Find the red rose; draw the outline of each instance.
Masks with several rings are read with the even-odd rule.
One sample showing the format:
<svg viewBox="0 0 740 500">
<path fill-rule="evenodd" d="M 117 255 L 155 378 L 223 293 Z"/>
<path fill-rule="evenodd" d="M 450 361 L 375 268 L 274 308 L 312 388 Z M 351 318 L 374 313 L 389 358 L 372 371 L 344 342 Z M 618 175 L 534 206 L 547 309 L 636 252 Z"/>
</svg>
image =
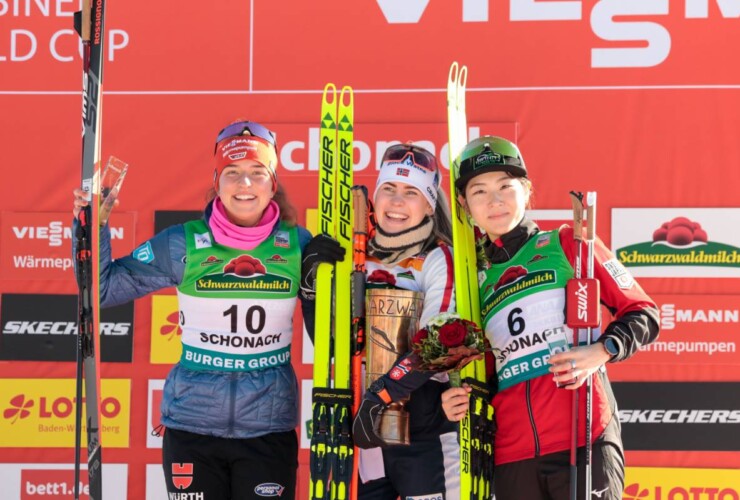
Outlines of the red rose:
<svg viewBox="0 0 740 500">
<path fill-rule="evenodd" d="M 425 329 L 420 329 L 414 336 L 412 340 L 412 344 L 421 344 L 422 341 L 428 337 L 428 331 Z"/>
<path fill-rule="evenodd" d="M 439 340 L 441 344 L 449 348 L 460 346 L 464 342 L 467 332 L 466 326 L 459 322 L 455 322 L 451 323 L 448 323 L 442 326 L 439 331 Z"/>
<path fill-rule="evenodd" d="M 393 286 L 397 285 L 396 284 L 396 280 L 394 275 L 384 270 L 374 270 L 367 279 L 368 282 L 375 283 L 387 283 Z"/>
</svg>

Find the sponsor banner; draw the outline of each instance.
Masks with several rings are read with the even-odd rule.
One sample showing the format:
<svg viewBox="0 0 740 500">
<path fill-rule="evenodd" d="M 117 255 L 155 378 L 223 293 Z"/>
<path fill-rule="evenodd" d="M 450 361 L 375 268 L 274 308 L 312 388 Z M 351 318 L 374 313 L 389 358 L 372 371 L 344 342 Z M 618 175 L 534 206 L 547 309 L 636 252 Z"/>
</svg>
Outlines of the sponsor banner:
<svg viewBox="0 0 740 500">
<path fill-rule="evenodd" d="M 511 0 L 446 2 L 373 0 L 351 4 L 338 0 L 307 4 L 299 1 L 245 3 L 237 0 L 225 0 L 213 11 L 204 11 L 195 5 L 184 4 L 174 19 L 166 2 L 152 7 L 147 2 L 132 0 L 126 9 L 106 6 L 105 66 L 114 91 L 223 91 L 319 89 L 328 78 L 341 73 L 346 81 L 363 83 L 370 88 L 430 89 L 439 79 L 433 64 L 421 64 L 411 72 L 398 56 L 398 40 L 404 40 L 404 54 L 416 61 L 452 60 L 455 54 L 468 54 L 477 86 L 492 87 L 557 84 L 570 86 L 602 84 L 653 83 L 668 85 L 736 81 L 737 72 L 711 51 L 740 43 L 732 23 L 738 16 L 737 4 L 732 1 L 646 2 L 611 2 Z M 3 90 L 69 90 L 79 83 L 70 75 L 80 64 L 79 39 L 71 27 L 76 3 L 4 1 L 4 28 L 0 38 L 0 62 L 4 67 Z M 485 64 L 481 47 L 508 47 L 498 56 L 506 72 L 492 72 Z M 689 79 L 697 53 L 695 38 L 699 38 L 709 54 L 702 74 Z M 281 61 L 301 61 L 289 77 L 279 71 Z M 162 24 L 149 20 L 167 19 L 167 34 L 163 33 Z M 202 33 L 203 44 L 194 41 L 193 33 Z M 135 14 L 149 8 L 147 19 Z M 334 44 L 321 35 L 332 32 Z M 355 57 L 358 50 L 367 55 L 360 61 Z M 225 46 L 232 47 L 228 54 L 217 52 Z M 368 75 L 368 68 L 384 67 Z M 305 19 L 312 19 L 311 29 L 307 29 Z"/>
<path fill-rule="evenodd" d="M 154 234 L 156 234 L 171 226 L 184 223 L 193 220 L 197 220 L 203 217 L 203 210 L 183 211 L 155 210 L 154 215 Z"/>
<path fill-rule="evenodd" d="M 0 432 L 5 447 L 45 448 L 59 447 L 64 448 L 73 448 L 75 440 L 75 379 L 17 379 L 5 378 L 0 385 L 0 409 L 2 413 L 0 420 Z M 129 379 L 102 379 L 101 384 L 101 441 L 104 448 L 124 448 L 129 447 L 131 383 Z M 86 447 L 86 411 L 83 398 L 83 407 L 82 444 Z"/>
<path fill-rule="evenodd" d="M 737 396 L 740 390 L 740 383 L 675 383 L 625 382 L 612 384 L 619 406 L 619 417 L 622 424 L 625 450 L 666 451 L 740 451 L 740 400 Z"/>
<path fill-rule="evenodd" d="M 632 467 L 627 467 L 625 473 L 625 486 L 622 498 L 626 500 L 740 500 L 740 471 L 727 469 L 652 468 Z"/>
<path fill-rule="evenodd" d="M 723 67 L 724 59 L 711 53 L 732 40 L 740 41 L 732 26 L 739 14 L 737 4 L 731 1 L 647 2 L 607 2 L 523 0 L 463 1 L 442 2 L 375 0 L 349 5 L 340 0 L 329 0 L 316 4 L 266 2 L 254 4 L 254 22 L 257 27 L 264 23 L 273 28 L 254 30 L 254 86 L 260 89 L 320 89 L 328 76 L 339 75 L 348 82 L 362 82 L 369 88 L 429 89 L 445 75 L 436 64 L 421 64 L 410 72 L 405 57 L 420 61 L 454 60 L 456 55 L 466 54 L 471 77 L 467 86 L 492 88 L 552 85 L 638 84 L 651 82 L 665 84 L 736 81 L 737 71 Z M 706 74 L 690 79 L 697 35 L 708 50 Z M 292 72 L 289 78 L 274 69 L 274 61 L 301 60 L 301 67 L 313 70 Z M 507 47 L 497 54 L 497 64 L 508 71 L 491 71 L 485 60 L 485 47 Z M 331 44 L 331 50 L 317 50 L 327 45 L 322 33 L 332 32 L 336 40 L 351 42 Z M 306 29 L 305 18 L 315 19 L 314 29 Z M 355 50 L 363 50 L 365 57 L 358 62 Z M 402 39 L 404 57 L 397 57 Z M 367 68 L 380 68 L 384 70 L 368 73 Z M 342 60 L 341 70 L 331 66 Z"/>
<path fill-rule="evenodd" d="M 687 368 L 681 365 L 693 365 L 732 364 L 740 368 L 740 353 L 738 353 L 738 333 L 740 329 L 740 298 L 733 295 L 652 295 L 659 308 L 661 329 L 659 338 L 654 342 L 641 348 L 639 356 L 639 363 L 662 364 L 669 364 L 678 369 Z"/>
<path fill-rule="evenodd" d="M 167 490 L 162 464 L 146 464 L 146 487 L 145 500 L 161 500 L 164 494 Z"/>
<path fill-rule="evenodd" d="M 74 488 L 74 464 L 66 464 L 50 463 L 46 464 L 28 463 L 5 463 L 0 465 L 0 484 L 2 484 L 2 498 L 8 500 L 36 500 L 40 498 L 48 500 L 64 500 L 73 498 Z M 102 493 L 104 498 L 112 500 L 126 500 L 128 483 L 128 464 L 103 463 L 102 472 L 104 479 Z M 81 498 L 89 498 L 89 484 L 87 470 L 87 464 L 83 460 L 78 488 Z"/>
<path fill-rule="evenodd" d="M 397 143 L 410 141 L 428 150 L 437 156 L 443 171 L 449 168 L 449 157 L 447 141 L 448 133 L 446 122 L 432 123 L 399 123 L 366 123 L 356 124 L 356 132 L 354 138 L 354 160 L 353 167 L 355 184 L 366 184 L 372 196 L 383 152 L 390 146 Z M 271 124 L 267 123 L 277 134 L 279 162 L 278 176 L 290 173 L 293 178 L 299 173 L 310 174 L 311 182 L 307 184 L 300 184 L 302 188 L 289 190 L 292 200 L 299 206 L 312 207 L 316 205 L 320 145 L 318 125 L 312 124 Z M 516 142 L 518 135 L 517 124 L 512 122 L 474 122 L 469 125 L 468 131 L 470 140 L 483 135 L 498 135 Z"/>
<path fill-rule="evenodd" d="M 637 277 L 720 277 L 735 278 L 740 277 L 740 234 L 732 228 L 740 227 L 740 208 L 614 208 L 612 212 L 612 249 L 620 261 Z"/>
<path fill-rule="evenodd" d="M 0 230 L 0 240 L 3 244 L 0 248 L 0 275 L 7 280 L 75 280 L 72 246 L 73 233 L 71 212 L 35 213 L 3 212 Z M 111 241 L 112 255 L 116 256 L 130 252 L 134 244 L 135 214 L 114 212 L 110 217 Z"/>
<path fill-rule="evenodd" d="M 76 361 L 77 355 L 78 296 L 71 295 L 20 294 L 3 294 L 0 300 L 0 323 L 2 330 L 2 349 L 0 349 L 0 360 L 47 361 Z M 119 306 L 101 309 L 100 332 L 101 362 L 132 362 L 134 304 L 130 302 Z"/>
<path fill-rule="evenodd" d="M 146 443 L 146 448 L 161 448 L 165 429 L 161 424 L 161 405 L 163 394 L 164 380 L 160 379 L 151 379 L 148 383 L 147 407 Z"/>
<path fill-rule="evenodd" d="M 179 322 L 179 312 L 177 295 L 152 295 L 152 307 L 150 363 L 155 364 L 173 364 L 179 361 L 182 351 L 182 331 Z"/>
</svg>

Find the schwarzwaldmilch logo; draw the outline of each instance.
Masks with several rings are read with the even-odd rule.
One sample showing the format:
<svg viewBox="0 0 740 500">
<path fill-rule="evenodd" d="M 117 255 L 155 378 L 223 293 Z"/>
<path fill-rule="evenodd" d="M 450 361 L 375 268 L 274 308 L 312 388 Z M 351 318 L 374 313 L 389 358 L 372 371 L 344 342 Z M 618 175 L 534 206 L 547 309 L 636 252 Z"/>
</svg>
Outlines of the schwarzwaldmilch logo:
<svg viewBox="0 0 740 500">
<path fill-rule="evenodd" d="M 485 287 L 482 299 L 481 310 L 481 315 L 485 318 L 489 312 L 504 300 L 514 294 L 537 287 L 556 282 L 555 271 L 546 269 L 529 272 L 524 266 L 517 265 L 507 268 L 496 283 L 492 287 L 490 284 Z"/>
<path fill-rule="evenodd" d="M 10 424 L 14 424 L 19 419 L 27 418 L 30 414 L 30 410 L 35 404 L 32 399 L 26 400 L 25 395 L 21 394 L 12 398 L 9 403 L 10 407 L 6 408 L 3 413 L 3 418 L 11 420 Z"/>
<path fill-rule="evenodd" d="M 275 254 L 271 257 L 266 259 L 267 262 L 284 264 L 288 262 L 286 258 L 285 260 L 281 255 L 277 254 Z"/>
<path fill-rule="evenodd" d="M 715 267 L 740 267 L 740 248 L 732 245 L 713 241 L 713 236 L 706 231 L 699 222 L 683 216 L 679 216 L 664 222 L 652 232 L 652 241 L 641 242 L 616 249 L 617 258 L 627 267 L 648 266 L 692 266 Z"/>
<path fill-rule="evenodd" d="M 229 261 L 222 270 L 204 276 L 196 281 L 195 289 L 200 292 L 246 291 L 288 293 L 292 286 L 292 280 L 281 275 L 267 273 L 265 266 L 260 260 L 249 255 L 243 254 Z"/>
</svg>

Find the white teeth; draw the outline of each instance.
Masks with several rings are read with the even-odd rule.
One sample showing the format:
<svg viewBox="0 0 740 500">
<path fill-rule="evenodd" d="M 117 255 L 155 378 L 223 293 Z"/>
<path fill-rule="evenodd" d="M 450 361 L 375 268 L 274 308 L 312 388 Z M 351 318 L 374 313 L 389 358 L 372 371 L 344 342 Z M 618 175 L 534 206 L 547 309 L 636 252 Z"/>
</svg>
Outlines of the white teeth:
<svg viewBox="0 0 740 500">
<path fill-rule="evenodd" d="M 385 214 L 387 218 L 402 220 L 404 220 L 408 217 L 407 216 L 400 214 L 386 212 L 386 214 Z"/>
<path fill-rule="evenodd" d="M 254 195 L 236 195 L 235 198 L 242 201 L 247 201 L 256 198 Z"/>
</svg>

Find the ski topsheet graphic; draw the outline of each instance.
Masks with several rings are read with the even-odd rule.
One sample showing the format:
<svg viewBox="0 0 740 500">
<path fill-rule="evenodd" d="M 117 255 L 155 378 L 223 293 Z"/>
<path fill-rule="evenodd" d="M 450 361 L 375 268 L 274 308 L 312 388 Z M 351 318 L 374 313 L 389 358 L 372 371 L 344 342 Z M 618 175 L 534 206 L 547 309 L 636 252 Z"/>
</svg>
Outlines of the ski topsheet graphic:
<svg viewBox="0 0 740 500">
<path fill-rule="evenodd" d="M 451 66 L 448 80 L 447 99 L 450 165 L 450 199 L 453 235 L 455 287 L 457 312 L 463 318 L 481 324 L 480 305 L 477 274 L 475 235 L 473 224 L 458 200 L 455 185 L 459 172 L 458 158 L 467 143 L 467 124 L 465 106 L 465 89 L 468 69 L 455 62 Z M 485 384 L 486 374 L 484 359 L 469 364 L 461 370 L 461 380 L 471 386 L 470 409 L 460 424 L 461 499 L 488 499 L 491 494 L 493 463 L 492 436 L 493 430 L 493 408 L 490 404 L 490 396 Z"/>
<path fill-rule="evenodd" d="M 102 495 L 102 462 L 100 438 L 100 411 L 99 280 L 99 217 L 100 189 L 94 185 L 100 176 L 101 131 L 104 40 L 104 0 L 82 0 L 82 10 L 74 15 L 75 28 L 82 40 L 83 51 L 82 134 L 82 188 L 90 194 L 90 204 L 81 210 L 78 219 L 76 239 L 77 243 L 77 277 L 79 292 L 78 321 L 77 395 L 75 449 L 75 500 L 80 497 L 79 485 L 81 426 L 82 377 L 84 377 L 88 458 L 89 499 L 99 500 Z"/>
<path fill-rule="evenodd" d="M 317 268 L 313 388 L 312 400 L 313 428 L 310 449 L 310 499 L 347 499 L 349 495 L 354 466 L 354 449 L 351 437 L 353 399 L 351 385 L 352 318 L 351 303 L 351 288 L 353 233 L 352 187 L 353 183 L 353 93 L 350 87 L 343 87 L 338 99 L 335 84 L 326 84 L 323 95 L 320 136 L 319 209 L 319 231 L 338 240 L 346 252 L 344 260 L 332 265 L 323 263 Z"/>
</svg>

